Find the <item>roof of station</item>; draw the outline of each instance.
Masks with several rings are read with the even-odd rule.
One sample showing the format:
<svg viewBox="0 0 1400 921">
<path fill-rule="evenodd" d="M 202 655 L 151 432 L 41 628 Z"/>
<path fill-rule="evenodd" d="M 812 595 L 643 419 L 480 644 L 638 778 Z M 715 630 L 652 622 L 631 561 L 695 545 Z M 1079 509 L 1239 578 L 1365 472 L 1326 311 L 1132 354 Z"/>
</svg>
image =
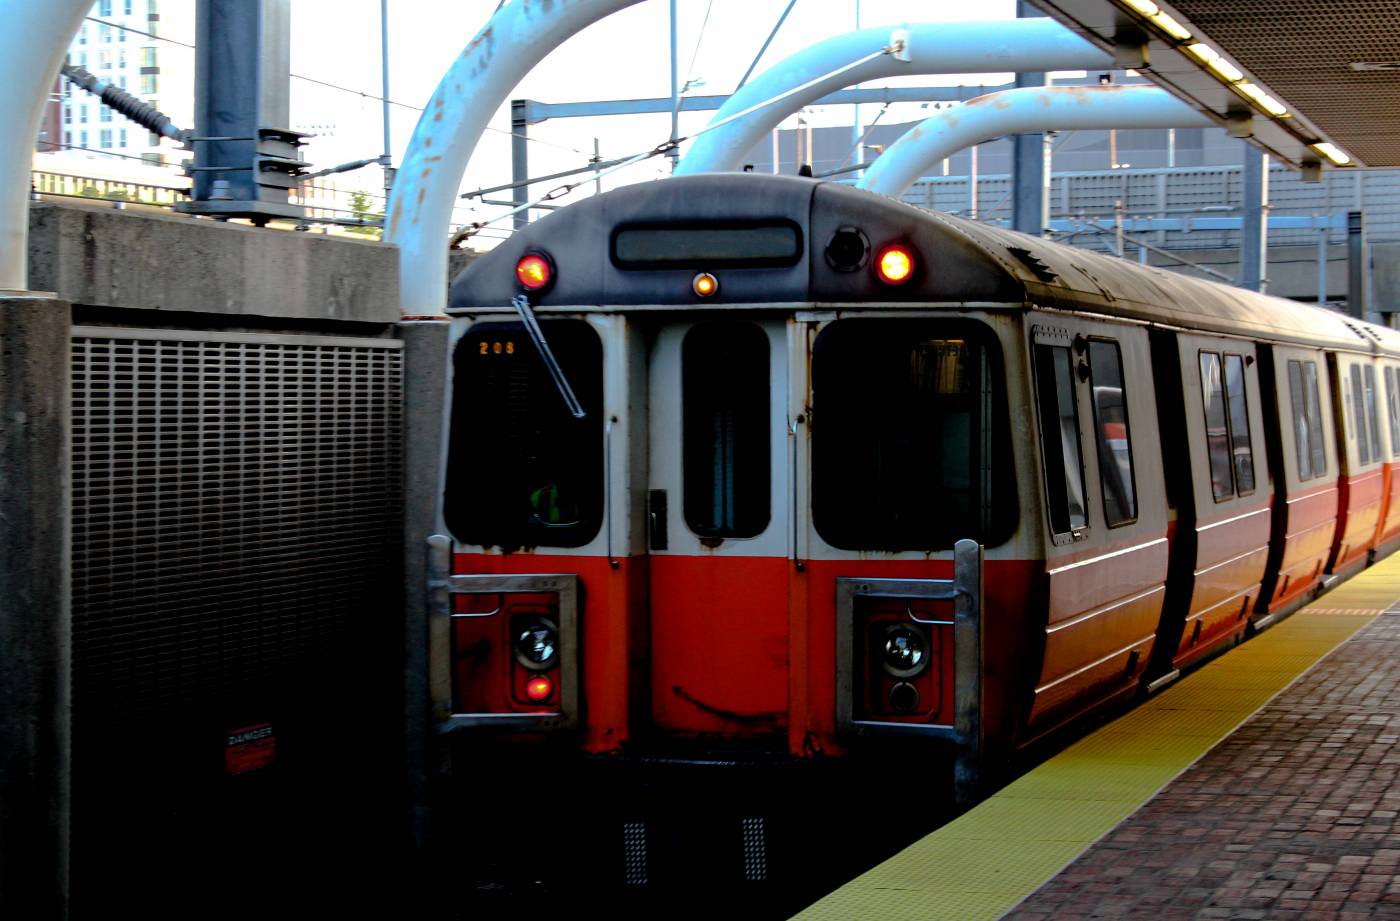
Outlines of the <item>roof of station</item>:
<svg viewBox="0 0 1400 921">
<path fill-rule="evenodd" d="M 1400 15 L 1400 0 L 1053 0 L 1032 0 L 1038 7 L 1094 43 L 1115 52 L 1124 67 L 1136 67 L 1155 82 L 1202 109 L 1241 137 L 1250 133 L 1258 146 L 1297 167 L 1307 164 L 1400 167 Z"/>
</svg>

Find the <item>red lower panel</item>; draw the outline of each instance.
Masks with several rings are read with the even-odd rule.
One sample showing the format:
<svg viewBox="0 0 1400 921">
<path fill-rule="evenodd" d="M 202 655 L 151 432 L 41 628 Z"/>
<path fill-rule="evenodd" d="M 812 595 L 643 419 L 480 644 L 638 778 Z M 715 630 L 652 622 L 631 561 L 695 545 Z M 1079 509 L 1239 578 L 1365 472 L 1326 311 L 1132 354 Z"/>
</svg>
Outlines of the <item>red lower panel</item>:
<svg viewBox="0 0 1400 921">
<path fill-rule="evenodd" d="M 1384 464 L 1383 469 L 1383 477 L 1382 494 L 1384 498 L 1375 544 L 1378 548 L 1400 536 L 1400 472 L 1395 464 Z"/>
<path fill-rule="evenodd" d="M 835 740 L 836 674 L 835 598 L 837 577 L 947 579 L 953 576 L 952 560 L 876 560 L 812 560 L 805 563 L 803 573 L 792 572 L 793 618 L 793 668 L 789 746 L 794 754 L 836 753 L 841 749 Z M 1027 697 L 1038 666 L 1038 652 L 1028 640 L 1046 623 L 1042 562 L 988 560 L 984 570 L 984 650 L 986 683 L 983 719 L 989 750 L 1004 750 L 1011 747 L 1018 713 Z"/>
<path fill-rule="evenodd" d="M 655 555 L 650 558 L 652 662 L 651 672 L 653 717 L 656 727 L 670 732 L 743 736 L 772 733 L 785 728 L 788 711 L 788 562 L 785 558 Z"/>
<path fill-rule="evenodd" d="M 618 559 L 615 569 L 606 558 L 520 552 L 504 555 L 456 554 L 453 572 L 460 574 L 572 573 L 579 576 L 581 585 L 582 673 L 585 726 L 584 745 L 590 751 L 614 751 L 634 733 L 630 717 L 631 703 L 645 693 L 635 685 L 646 653 L 646 623 L 642 614 L 645 595 L 646 567 L 631 559 Z M 499 664 L 484 664 L 484 670 L 495 673 L 504 681 L 511 680 L 510 651 L 498 649 L 492 655 L 501 657 Z"/>
<path fill-rule="evenodd" d="M 1270 613 L 1292 603 L 1314 586 L 1329 557 L 1337 529 L 1338 491 L 1335 483 L 1329 483 L 1322 488 L 1307 492 L 1298 489 L 1286 497 L 1286 533 L 1280 567 L 1273 594 L 1266 607 Z"/>
<path fill-rule="evenodd" d="M 1382 498 L 1383 479 L 1381 468 L 1351 476 L 1343 476 L 1339 483 L 1338 535 L 1334 544 L 1328 569 L 1331 573 L 1340 571 L 1364 556 L 1372 548 L 1378 524 Z"/>
</svg>

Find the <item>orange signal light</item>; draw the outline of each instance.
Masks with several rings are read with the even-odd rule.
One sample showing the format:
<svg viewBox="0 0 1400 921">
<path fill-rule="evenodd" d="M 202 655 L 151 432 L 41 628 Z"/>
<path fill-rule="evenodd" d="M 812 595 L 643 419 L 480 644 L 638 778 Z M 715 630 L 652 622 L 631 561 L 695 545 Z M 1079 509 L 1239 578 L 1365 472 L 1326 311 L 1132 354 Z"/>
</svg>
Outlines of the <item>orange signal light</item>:
<svg viewBox="0 0 1400 921">
<path fill-rule="evenodd" d="M 694 293 L 699 296 L 708 298 L 717 293 L 719 287 L 717 278 L 713 274 L 701 272 L 695 276 L 692 284 Z"/>
<path fill-rule="evenodd" d="M 891 285 L 903 284 L 912 277 L 915 266 L 913 252 L 907 247 L 897 244 L 889 246 L 882 250 L 877 261 L 877 273 L 882 281 Z"/>
<path fill-rule="evenodd" d="M 517 279 L 524 288 L 529 291 L 539 291 L 547 287 L 553 279 L 553 272 L 551 263 L 544 255 L 536 253 L 531 253 L 523 256 L 518 262 L 516 268 Z"/>
<path fill-rule="evenodd" d="M 526 696 L 531 702 L 540 703 L 547 701 L 553 695 L 553 683 L 549 677 L 542 675 L 531 678 L 526 684 L 525 691 Z"/>
</svg>

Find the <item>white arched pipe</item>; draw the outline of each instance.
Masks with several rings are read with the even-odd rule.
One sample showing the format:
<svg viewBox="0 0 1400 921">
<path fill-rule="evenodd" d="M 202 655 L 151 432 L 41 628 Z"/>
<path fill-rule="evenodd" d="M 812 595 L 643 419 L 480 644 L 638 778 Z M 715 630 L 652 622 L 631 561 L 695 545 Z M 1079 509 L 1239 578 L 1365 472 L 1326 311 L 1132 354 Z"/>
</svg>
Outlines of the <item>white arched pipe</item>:
<svg viewBox="0 0 1400 921">
<path fill-rule="evenodd" d="M 1112 68 L 1113 57 L 1046 17 L 1006 21 L 910 24 L 865 29 L 830 38 L 784 59 L 741 88 L 716 112 L 711 125 L 773 98 L 776 102 L 697 137 L 674 171 L 679 175 L 740 169 L 743 157 L 789 115 L 829 93 L 870 80 L 914 74 L 977 73 Z M 894 29 L 907 30 L 905 53 L 880 55 L 851 69 L 845 66 L 889 47 Z"/>
<path fill-rule="evenodd" d="M 985 95 L 940 112 L 911 129 L 875 160 L 857 186 L 894 197 L 899 196 L 932 165 L 967 147 L 1004 135 L 1055 130 L 1210 127 L 1215 124 L 1209 117 L 1162 89 L 1152 86 L 1054 86 L 1018 88 Z"/>
<path fill-rule="evenodd" d="M 0 124 L 7 126 L 0 134 L 0 290 L 25 290 L 27 286 L 27 253 L 28 203 L 34 147 L 44 109 L 69 46 L 83 18 L 92 5 L 91 0 L 0 0 L 0 88 Z"/>
<path fill-rule="evenodd" d="M 641 0 L 511 0 L 494 15 L 447 70 L 416 126 L 387 205 L 385 239 L 400 246 L 401 309 L 406 316 L 443 316 L 446 300 L 447 251 L 452 211 L 471 154 L 493 115 L 524 76 L 553 49 L 590 24 Z"/>
</svg>

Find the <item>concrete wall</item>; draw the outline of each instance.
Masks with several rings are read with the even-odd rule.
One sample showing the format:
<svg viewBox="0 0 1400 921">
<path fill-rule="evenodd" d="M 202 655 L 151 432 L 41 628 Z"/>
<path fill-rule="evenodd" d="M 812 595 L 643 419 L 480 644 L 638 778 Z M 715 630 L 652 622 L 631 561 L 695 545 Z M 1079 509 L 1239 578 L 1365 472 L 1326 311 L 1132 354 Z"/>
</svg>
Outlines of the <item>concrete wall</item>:
<svg viewBox="0 0 1400 921">
<path fill-rule="evenodd" d="M 42 296 L 0 296 L 0 917 L 44 921 L 66 917 L 68 888 L 68 838 L 70 803 L 70 690 L 71 686 L 70 477 L 70 312 L 68 303 Z"/>
<path fill-rule="evenodd" d="M 1400 312 L 1400 243 L 1378 243 L 1372 245 L 1372 257 L 1371 261 L 1372 277 L 1371 306 L 1373 310 L 1389 312 Z"/>
<path fill-rule="evenodd" d="M 396 246 L 315 234 L 261 229 L 239 224 L 86 205 L 41 203 L 30 206 L 29 288 L 53 292 L 77 305 L 299 319 L 394 323 L 400 319 Z"/>
</svg>

